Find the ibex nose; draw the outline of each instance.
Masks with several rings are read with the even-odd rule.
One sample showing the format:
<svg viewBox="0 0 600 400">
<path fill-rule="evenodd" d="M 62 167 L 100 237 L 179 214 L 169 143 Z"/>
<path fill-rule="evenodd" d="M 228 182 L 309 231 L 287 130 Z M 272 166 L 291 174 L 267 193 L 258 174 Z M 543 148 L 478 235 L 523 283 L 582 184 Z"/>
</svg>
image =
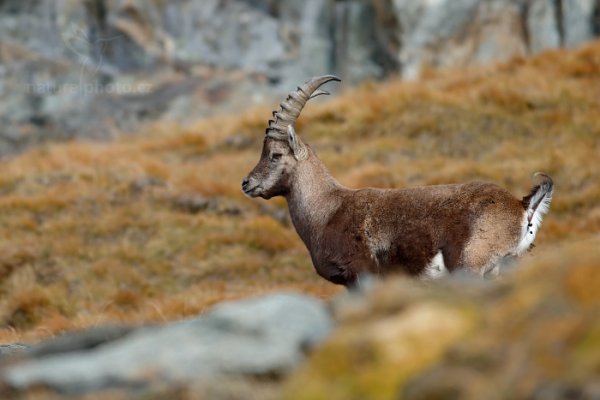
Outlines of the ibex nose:
<svg viewBox="0 0 600 400">
<path fill-rule="evenodd" d="M 246 189 L 249 183 L 249 179 L 248 177 L 244 177 L 242 183 L 242 189 Z"/>
</svg>

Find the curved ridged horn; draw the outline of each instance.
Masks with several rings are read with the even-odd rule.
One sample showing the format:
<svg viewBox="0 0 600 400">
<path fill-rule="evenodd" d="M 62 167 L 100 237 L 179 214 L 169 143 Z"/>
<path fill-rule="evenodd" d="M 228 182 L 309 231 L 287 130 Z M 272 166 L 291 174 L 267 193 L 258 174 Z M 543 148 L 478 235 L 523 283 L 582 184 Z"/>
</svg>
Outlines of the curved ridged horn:
<svg viewBox="0 0 600 400">
<path fill-rule="evenodd" d="M 273 134 L 286 135 L 288 125 L 292 125 L 299 116 L 303 108 L 308 100 L 317 96 L 330 94 L 329 92 L 319 89 L 319 87 L 330 81 L 342 81 L 334 75 L 324 75 L 326 76 L 315 77 L 311 79 L 291 93 L 287 97 L 280 105 L 280 109 L 273 111 L 274 120 L 270 120 L 268 128 L 266 130 L 266 135 Z"/>
</svg>

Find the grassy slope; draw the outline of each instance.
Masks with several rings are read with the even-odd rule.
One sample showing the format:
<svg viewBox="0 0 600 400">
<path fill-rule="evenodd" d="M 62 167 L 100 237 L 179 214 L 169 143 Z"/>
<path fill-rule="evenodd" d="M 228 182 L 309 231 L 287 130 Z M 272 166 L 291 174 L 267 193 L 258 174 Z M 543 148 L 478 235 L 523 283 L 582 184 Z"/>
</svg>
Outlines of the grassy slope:
<svg viewBox="0 0 600 400">
<path fill-rule="evenodd" d="M 73 143 L 42 147 L 0 164 L 0 341 L 28 340 L 98 323 L 164 321 L 195 314 L 218 301 L 291 287 L 327 298 L 340 290 L 315 275 L 308 254 L 290 226 L 279 220 L 286 203 L 280 200 L 248 200 L 239 191 L 240 181 L 258 159 L 264 126 L 271 110 L 263 107 L 236 117 L 202 121 L 187 130 L 167 125 L 157 125 L 137 136 L 107 144 Z M 385 82 L 351 90 L 333 101 L 309 105 L 298 124 L 298 132 L 311 144 L 341 182 L 350 186 L 398 187 L 482 179 L 495 181 L 521 196 L 529 190 L 531 173 L 543 169 L 555 178 L 557 190 L 552 210 L 538 237 L 536 253 L 559 242 L 579 240 L 600 231 L 600 117 L 600 42 L 573 52 L 550 52 L 529 60 L 518 59 L 499 66 L 441 73 L 429 71 L 421 83 Z M 227 141 L 232 135 L 245 140 Z"/>
</svg>

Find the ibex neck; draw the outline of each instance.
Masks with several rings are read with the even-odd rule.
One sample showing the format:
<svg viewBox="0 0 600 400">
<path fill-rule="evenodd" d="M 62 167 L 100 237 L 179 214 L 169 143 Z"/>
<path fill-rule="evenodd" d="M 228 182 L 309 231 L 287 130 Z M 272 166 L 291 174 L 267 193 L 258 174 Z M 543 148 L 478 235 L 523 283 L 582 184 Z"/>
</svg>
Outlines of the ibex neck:
<svg viewBox="0 0 600 400">
<path fill-rule="evenodd" d="M 342 200 L 341 193 L 346 189 L 334 179 L 321 161 L 312 153 L 309 159 L 299 164 L 295 180 L 289 193 L 286 197 L 292 221 L 299 235 L 310 250 L 313 243 L 318 239 L 326 224 L 340 207 Z"/>
</svg>

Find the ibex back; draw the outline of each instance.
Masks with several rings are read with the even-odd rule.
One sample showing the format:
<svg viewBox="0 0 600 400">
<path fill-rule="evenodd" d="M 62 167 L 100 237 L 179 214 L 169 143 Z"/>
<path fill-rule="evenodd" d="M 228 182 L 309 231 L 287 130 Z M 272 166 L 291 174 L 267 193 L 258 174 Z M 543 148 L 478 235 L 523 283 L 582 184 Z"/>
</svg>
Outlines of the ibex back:
<svg viewBox="0 0 600 400">
<path fill-rule="evenodd" d="M 328 281 L 349 286 L 354 285 L 362 273 L 381 275 L 398 272 L 429 278 L 438 278 L 458 269 L 467 269 L 480 275 L 497 274 L 503 260 L 520 255 L 530 248 L 542 221 L 542 216 L 548 211 L 553 191 L 553 181 L 547 174 L 537 173 L 540 181 L 522 201 L 504 189 L 492 183 L 477 182 L 398 189 L 346 188 L 336 181 L 311 149 L 295 133 L 293 125 L 307 101 L 314 96 L 328 93 L 318 88 L 325 83 L 339 79 L 333 76 L 324 76 L 311 79 L 289 95 L 268 125 L 259 162 L 241 184 L 245 195 L 268 199 L 275 196 L 284 196 L 287 200 L 292 221 L 299 235 L 308 249 L 317 272 Z"/>
</svg>

